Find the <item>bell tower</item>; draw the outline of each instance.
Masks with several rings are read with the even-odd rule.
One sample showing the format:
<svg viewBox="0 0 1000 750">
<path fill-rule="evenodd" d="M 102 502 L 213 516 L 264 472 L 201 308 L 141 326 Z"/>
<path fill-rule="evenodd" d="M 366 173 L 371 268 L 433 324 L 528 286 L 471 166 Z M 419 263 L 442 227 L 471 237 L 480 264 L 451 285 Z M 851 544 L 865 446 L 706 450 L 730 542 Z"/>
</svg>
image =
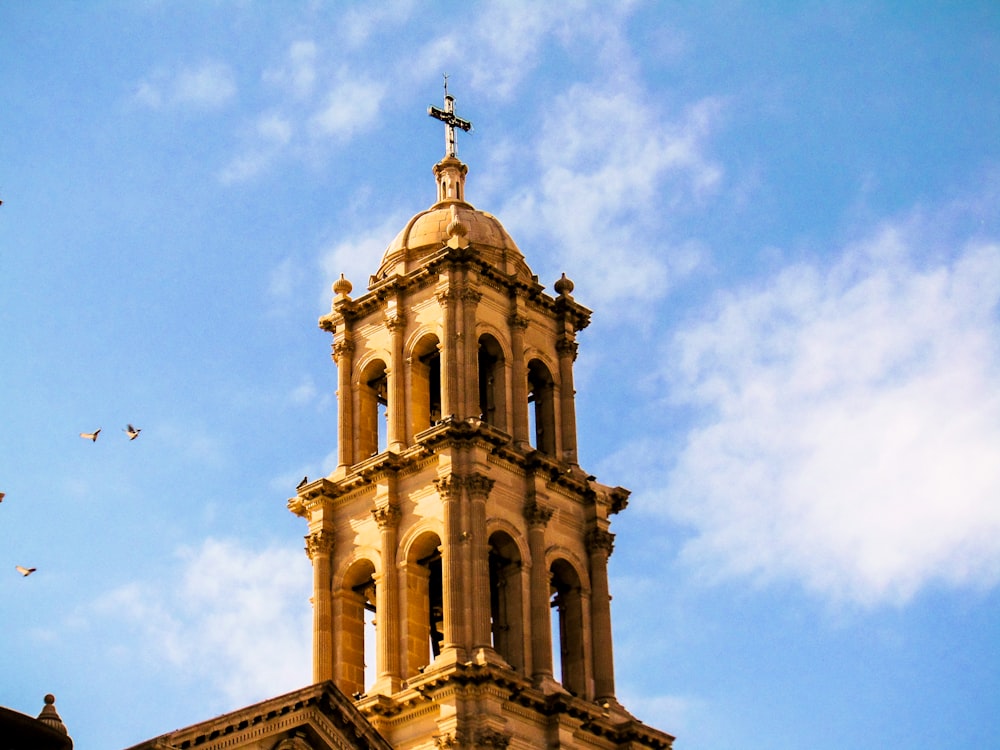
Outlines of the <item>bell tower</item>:
<svg viewBox="0 0 1000 750">
<path fill-rule="evenodd" d="M 578 465 L 573 369 L 579 332 L 588 326 L 591 312 L 572 298 L 573 283 L 563 274 L 548 295 L 499 220 L 465 201 L 466 166 L 457 157 L 455 129 L 469 130 L 471 124 L 457 117 L 446 85 L 444 109 L 428 110 L 446 125 L 446 155 L 434 168 L 437 202 L 411 219 L 390 244 L 365 293 L 352 298 L 353 284 L 342 276 L 333 286 L 332 310 L 318 324 L 332 334 L 338 398 L 338 466 L 330 476 L 301 484 L 288 507 L 308 522 L 306 546 L 313 568 L 313 681 L 333 681 L 395 748 L 669 748 L 673 738 L 634 719 L 615 699 L 608 563 L 613 546 L 610 519 L 627 505 L 628 490 L 601 484 Z M 374 670 L 366 662 L 366 646 L 375 653 Z"/>
</svg>

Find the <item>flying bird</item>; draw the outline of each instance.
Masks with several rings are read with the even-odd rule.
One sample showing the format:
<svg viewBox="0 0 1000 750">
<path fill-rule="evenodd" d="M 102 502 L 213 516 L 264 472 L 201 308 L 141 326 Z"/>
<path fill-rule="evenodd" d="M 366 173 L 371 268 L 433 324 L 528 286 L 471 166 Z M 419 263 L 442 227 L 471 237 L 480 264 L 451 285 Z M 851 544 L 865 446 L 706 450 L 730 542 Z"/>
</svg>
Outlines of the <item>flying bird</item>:
<svg viewBox="0 0 1000 750">
<path fill-rule="evenodd" d="M 128 424 L 124 430 L 127 434 L 130 440 L 136 439 L 141 431 L 141 429 L 133 427 L 133 424 Z"/>
<path fill-rule="evenodd" d="M 80 433 L 80 437 L 86 439 L 96 442 L 98 436 L 101 431 L 101 428 L 92 433 Z"/>
<path fill-rule="evenodd" d="M 32 567 L 30 568 L 26 568 L 17 564 L 15 567 L 17 571 L 21 574 L 26 577 L 36 571 L 36 568 Z"/>
</svg>

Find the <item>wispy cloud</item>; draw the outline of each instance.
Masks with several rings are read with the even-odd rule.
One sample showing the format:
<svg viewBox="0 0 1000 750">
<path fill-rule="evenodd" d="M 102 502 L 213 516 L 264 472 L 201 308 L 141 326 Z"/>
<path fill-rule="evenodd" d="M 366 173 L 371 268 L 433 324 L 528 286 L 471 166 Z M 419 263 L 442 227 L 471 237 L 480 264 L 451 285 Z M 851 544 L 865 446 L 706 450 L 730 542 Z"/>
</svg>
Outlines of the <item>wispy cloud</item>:
<svg viewBox="0 0 1000 750">
<path fill-rule="evenodd" d="M 342 274 L 353 284 L 352 297 L 357 297 L 366 292 L 370 276 L 374 272 L 390 242 L 405 224 L 407 217 L 394 214 L 385 218 L 379 225 L 366 227 L 362 232 L 356 233 L 348 230 L 343 233 L 348 239 L 336 241 L 321 250 L 318 262 L 326 283 L 320 299 L 324 312 L 328 311 L 333 295 L 331 290 L 333 282 Z"/>
<path fill-rule="evenodd" d="M 137 102 L 153 109 L 176 108 L 188 108 L 204 110 L 221 109 L 236 97 L 237 88 L 233 73 L 229 66 L 222 62 L 210 60 L 195 66 L 186 66 L 173 70 L 162 68 L 155 71 L 139 83 L 135 96 Z"/>
<path fill-rule="evenodd" d="M 545 242 L 556 250 L 560 261 L 575 269 L 576 280 L 588 289 L 588 299 L 598 305 L 621 297 L 650 299 L 662 296 L 703 261 L 704 249 L 692 238 L 674 239 L 664 233 L 664 214 L 698 202 L 718 187 L 723 170 L 707 153 L 706 144 L 725 107 L 721 101 L 711 97 L 692 104 L 679 122 L 667 119 L 638 87 L 614 85 L 595 87 L 578 84 L 559 97 L 546 117 L 536 148 L 540 169 L 536 179 L 514 194 L 500 212 L 513 235 Z"/>
<path fill-rule="evenodd" d="M 192 682 L 208 683 L 224 693 L 233 705 L 240 705 L 301 686 L 309 682 L 309 564 L 302 551 L 284 546 L 280 548 L 249 549 L 234 541 L 207 539 L 197 547 L 181 550 L 178 555 L 179 570 L 156 581 L 135 582 L 107 593 L 89 608 L 85 620 L 115 617 L 116 627 L 138 632 L 138 636 L 119 639 L 120 644 L 142 644 L 141 650 L 129 656 L 130 663 L 167 670 Z M 165 659 L 165 663 L 149 664 L 149 660 Z"/>
<path fill-rule="evenodd" d="M 1000 243 L 974 242 L 948 254 L 922 245 L 927 222 L 888 223 L 867 240 L 849 248 L 831 266 L 809 263 L 793 266 L 761 285 L 725 294 L 697 321 L 678 331 L 665 360 L 663 377 L 675 407 L 699 409 L 704 419 L 688 434 L 672 471 L 659 470 L 662 489 L 648 488 L 637 497 L 647 512 L 664 512 L 693 530 L 682 557 L 708 576 L 794 581 L 827 598 L 864 604 L 904 603 L 929 584 L 979 588 L 1000 583 L 1000 461 L 1000 323 Z M 652 468 L 663 455 L 662 445 L 632 446 L 632 460 L 645 454 Z"/>
</svg>

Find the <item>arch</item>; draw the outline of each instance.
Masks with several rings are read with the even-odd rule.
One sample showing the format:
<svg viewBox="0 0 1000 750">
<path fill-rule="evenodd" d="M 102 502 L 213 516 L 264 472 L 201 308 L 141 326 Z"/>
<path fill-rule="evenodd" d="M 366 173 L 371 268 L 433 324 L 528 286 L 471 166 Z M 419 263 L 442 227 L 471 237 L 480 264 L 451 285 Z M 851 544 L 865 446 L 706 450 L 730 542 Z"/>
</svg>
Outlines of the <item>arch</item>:
<svg viewBox="0 0 1000 750">
<path fill-rule="evenodd" d="M 358 380 L 356 384 L 357 398 L 357 441 L 356 460 L 362 461 L 385 450 L 387 435 L 386 415 L 388 408 L 388 386 L 387 367 L 383 358 L 372 358 L 359 367 Z"/>
<path fill-rule="evenodd" d="M 556 610 L 558 619 L 558 650 L 561 673 L 561 682 L 564 688 L 571 693 L 582 697 L 586 697 L 586 675 L 583 594 L 581 579 L 575 566 L 565 558 L 558 557 L 550 564 L 551 598 L 551 606 Z"/>
<path fill-rule="evenodd" d="M 405 554 L 400 564 L 402 589 L 401 601 L 403 616 L 402 629 L 405 647 L 404 677 L 411 677 L 417 674 L 439 654 L 443 633 L 444 617 L 440 536 L 434 530 L 424 529 L 412 535 L 403 548 Z"/>
<path fill-rule="evenodd" d="M 507 369 L 505 352 L 498 340 L 492 333 L 482 333 L 478 340 L 478 406 L 481 419 L 493 426 L 506 430 L 508 421 L 506 402 L 506 393 Z"/>
<path fill-rule="evenodd" d="M 335 674 L 338 687 L 347 694 L 366 691 L 366 646 L 373 647 L 373 638 L 366 638 L 366 620 L 370 621 L 365 612 L 375 613 L 375 564 L 366 557 L 359 557 L 348 566 L 339 584 L 334 586 L 333 597 L 333 631 L 336 635 L 335 650 Z"/>
<path fill-rule="evenodd" d="M 529 417 L 533 427 L 532 444 L 538 450 L 549 455 L 556 455 L 555 383 L 548 366 L 540 358 L 534 358 L 529 361 L 527 369 L 528 389 Z"/>
<path fill-rule="evenodd" d="M 526 666 L 526 648 L 524 628 L 524 572 L 522 549 L 516 540 L 506 530 L 498 530 L 489 535 L 488 556 L 492 645 L 499 655 L 515 670 L 523 674 Z"/>
<path fill-rule="evenodd" d="M 408 359 L 410 376 L 409 393 L 407 400 L 410 407 L 409 423 L 410 435 L 408 442 L 412 442 L 412 436 L 438 423 L 442 417 L 442 389 L 440 343 L 439 337 L 433 332 L 426 331 L 411 345 Z"/>
</svg>

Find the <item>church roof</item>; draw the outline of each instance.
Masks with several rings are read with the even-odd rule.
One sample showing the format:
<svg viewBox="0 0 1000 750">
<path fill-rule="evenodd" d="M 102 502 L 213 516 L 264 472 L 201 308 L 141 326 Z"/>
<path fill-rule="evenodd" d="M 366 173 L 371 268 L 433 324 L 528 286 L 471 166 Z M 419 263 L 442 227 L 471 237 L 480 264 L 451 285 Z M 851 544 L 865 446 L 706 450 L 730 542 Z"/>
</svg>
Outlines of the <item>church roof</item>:
<svg viewBox="0 0 1000 750">
<path fill-rule="evenodd" d="M 345 750 L 393 750 L 390 744 L 376 731 L 348 697 L 331 682 L 324 682 L 252 705 L 182 729 L 176 730 L 133 746 L 130 750 L 207 750 L 269 747 L 278 750 Z"/>
</svg>

